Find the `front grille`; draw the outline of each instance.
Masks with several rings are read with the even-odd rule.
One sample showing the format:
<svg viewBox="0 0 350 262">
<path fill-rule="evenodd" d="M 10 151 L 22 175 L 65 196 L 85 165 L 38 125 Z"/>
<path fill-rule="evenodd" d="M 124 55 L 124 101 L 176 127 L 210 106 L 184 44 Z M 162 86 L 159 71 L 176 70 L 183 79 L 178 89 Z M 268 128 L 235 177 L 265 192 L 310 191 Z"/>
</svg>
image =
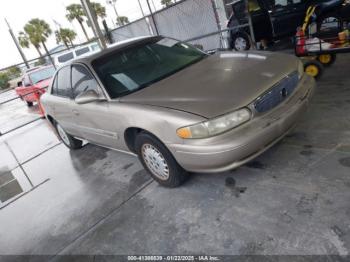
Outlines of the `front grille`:
<svg viewBox="0 0 350 262">
<path fill-rule="evenodd" d="M 272 109 L 278 105 L 290 96 L 298 85 L 299 77 L 298 72 L 294 72 L 284 78 L 270 89 L 270 90 L 257 99 L 255 103 L 254 102 L 254 106 L 257 112 L 261 113 L 266 112 Z"/>
</svg>

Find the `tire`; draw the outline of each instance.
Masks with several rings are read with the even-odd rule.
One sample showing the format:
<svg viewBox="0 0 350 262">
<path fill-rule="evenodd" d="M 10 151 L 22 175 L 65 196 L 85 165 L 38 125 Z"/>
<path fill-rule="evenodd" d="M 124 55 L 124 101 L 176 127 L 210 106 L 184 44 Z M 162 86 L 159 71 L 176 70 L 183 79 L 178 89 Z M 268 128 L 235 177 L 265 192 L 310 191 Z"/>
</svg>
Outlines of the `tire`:
<svg viewBox="0 0 350 262">
<path fill-rule="evenodd" d="M 323 65 L 317 60 L 311 60 L 304 63 L 304 70 L 306 73 L 307 74 L 315 78 L 315 79 L 319 79 L 322 76 L 324 69 Z"/>
<path fill-rule="evenodd" d="M 32 107 L 33 106 L 33 102 L 30 102 L 26 101 L 28 107 Z"/>
<path fill-rule="evenodd" d="M 66 146 L 70 149 L 75 150 L 82 148 L 83 141 L 77 139 L 65 132 L 63 128 L 56 122 L 55 123 L 55 127 L 58 135 L 60 139 L 63 143 Z"/>
<path fill-rule="evenodd" d="M 175 159 L 170 152 L 158 139 L 151 135 L 142 131 L 136 138 L 135 143 L 135 148 L 138 156 L 144 168 L 148 171 L 152 178 L 156 181 L 161 185 L 165 187 L 174 188 L 179 186 L 185 182 L 188 177 L 188 173 L 177 163 Z"/>
<path fill-rule="evenodd" d="M 231 40 L 231 44 L 232 48 L 236 50 L 237 51 L 245 51 L 250 49 L 250 41 L 248 35 L 243 33 L 238 33 L 234 35 L 233 35 Z"/>
<path fill-rule="evenodd" d="M 332 65 L 336 60 L 336 55 L 334 54 L 322 54 L 317 57 L 317 59 L 322 65 L 327 67 Z"/>
</svg>

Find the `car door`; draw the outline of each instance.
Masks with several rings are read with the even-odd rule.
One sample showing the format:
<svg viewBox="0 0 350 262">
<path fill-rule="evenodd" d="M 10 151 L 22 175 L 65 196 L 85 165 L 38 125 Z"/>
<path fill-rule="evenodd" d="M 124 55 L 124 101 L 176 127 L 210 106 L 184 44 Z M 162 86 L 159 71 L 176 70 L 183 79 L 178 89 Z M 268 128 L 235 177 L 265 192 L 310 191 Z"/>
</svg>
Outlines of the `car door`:
<svg viewBox="0 0 350 262">
<path fill-rule="evenodd" d="M 72 113 L 74 102 L 72 99 L 71 76 L 70 72 L 71 70 L 70 66 L 65 66 L 58 71 L 54 79 L 51 94 L 53 98 L 48 106 L 51 112 L 53 112 L 54 118 L 64 129 L 68 133 L 74 136 L 82 137 L 77 125 L 73 114 Z"/>
<path fill-rule="evenodd" d="M 84 138 L 93 143 L 109 147 L 116 147 L 117 143 L 118 135 L 116 131 L 116 124 L 118 120 L 112 118 L 109 112 L 109 103 L 107 99 L 103 101 L 99 101 L 83 104 L 74 103 L 73 113 L 74 113 L 77 125 L 78 125 L 83 137 Z M 94 77 L 86 66 L 82 64 L 74 64 L 72 67 L 72 76 L 73 98 L 75 98 L 82 93 L 92 89 L 97 93 L 103 95 L 101 88 Z"/>
<path fill-rule="evenodd" d="M 306 4 L 306 0 L 268 0 L 267 2 L 269 11 L 268 9 L 272 25 L 274 37 L 279 39 L 280 38 L 295 35 L 297 27 L 302 25 L 305 14 Z"/>
<path fill-rule="evenodd" d="M 265 6 L 261 0 L 248 0 L 248 9 L 252 19 L 253 26 L 255 39 L 256 41 L 260 41 L 262 39 L 271 39 L 272 37 L 272 28 L 271 23 L 269 17 L 268 11 Z"/>
</svg>

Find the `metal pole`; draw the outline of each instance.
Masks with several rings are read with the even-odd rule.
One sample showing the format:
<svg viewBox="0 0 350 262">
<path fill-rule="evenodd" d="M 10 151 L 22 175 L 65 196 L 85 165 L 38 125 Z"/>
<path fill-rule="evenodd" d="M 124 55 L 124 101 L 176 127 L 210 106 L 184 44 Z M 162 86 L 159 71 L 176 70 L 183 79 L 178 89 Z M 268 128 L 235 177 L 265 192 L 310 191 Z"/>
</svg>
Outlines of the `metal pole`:
<svg viewBox="0 0 350 262">
<path fill-rule="evenodd" d="M 94 35 L 98 40 L 99 46 L 100 44 L 101 49 L 106 49 L 107 47 L 105 42 L 104 37 L 99 26 L 97 19 L 97 17 L 91 5 L 90 0 L 81 0 L 82 5 L 84 10 L 91 25 L 94 33 Z"/>
<path fill-rule="evenodd" d="M 156 7 L 153 0 L 151 0 L 152 2 L 152 6 L 153 4 L 154 11 L 156 11 Z"/>
<path fill-rule="evenodd" d="M 152 18 L 153 22 L 156 32 L 157 35 L 159 35 L 159 32 L 158 27 L 155 20 L 154 15 L 151 9 L 151 7 L 149 1 L 150 0 L 146 0 L 150 13 L 150 14 Z"/>
<path fill-rule="evenodd" d="M 115 12 L 117 20 L 116 18 L 116 22 L 119 27 L 120 26 L 119 19 L 119 15 L 115 6 L 115 4 L 113 4 L 113 8 Z"/>
<path fill-rule="evenodd" d="M 148 27 L 150 34 L 150 35 L 154 35 L 152 27 L 149 21 L 148 17 L 145 17 L 145 14 L 142 7 L 140 0 L 138 0 L 138 3 L 142 14 L 142 18 L 144 18 L 148 26 Z"/>
<path fill-rule="evenodd" d="M 140 2 L 140 0 L 138 0 L 138 2 L 142 15 L 142 17 L 146 17 L 145 16 L 142 6 Z"/>
<path fill-rule="evenodd" d="M 249 11 L 249 5 L 248 0 L 245 0 L 246 13 L 248 20 L 249 27 L 251 39 L 251 45 L 253 48 L 251 49 L 256 49 L 256 42 L 255 38 L 253 25 L 251 15 Z"/>
<path fill-rule="evenodd" d="M 225 48 L 225 49 L 227 48 L 226 43 L 226 42 L 223 35 L 221 31 L 222 30 L 218 10 L 219 9 L 217 5 L 216 0 L 211 0 L 214 13 L 216 22 L 217 24 L 218 29 L 221 33 L 220 34 L 220 48 Z"/>
<path fill-rule="evenodd" d="M 5 17 L 5 21 L 9 29 L 9 32 L 19 52 L 25 64 L 28 69 L 30 68 L 27 60 L 20 46 L 16 37 L 15 37 L 13 32 L 8 22 Z"/>
</svg>

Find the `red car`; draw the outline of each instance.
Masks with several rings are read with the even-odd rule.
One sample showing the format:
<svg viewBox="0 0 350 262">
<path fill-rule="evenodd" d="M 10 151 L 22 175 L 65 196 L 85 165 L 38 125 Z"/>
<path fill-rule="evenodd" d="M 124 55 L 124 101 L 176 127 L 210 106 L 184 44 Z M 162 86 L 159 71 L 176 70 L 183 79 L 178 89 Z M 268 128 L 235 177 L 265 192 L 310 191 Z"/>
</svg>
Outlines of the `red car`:
<svg viewBox="0 0 350 262">
<path fill-rule="evenodd" d="M 40 96 L 45 92 L 45 88 L 49 86 L 51 80 L 55 72 L 54 66 L 42 66 L 44 67 L 39 67 L 28 70 L 23 76 L 22 80 L 15 89 L 16 92 L 19 97 L 26 102 L 29 107 L 33 106 L 33 102 L 37 102 Z"/>
</svg>

